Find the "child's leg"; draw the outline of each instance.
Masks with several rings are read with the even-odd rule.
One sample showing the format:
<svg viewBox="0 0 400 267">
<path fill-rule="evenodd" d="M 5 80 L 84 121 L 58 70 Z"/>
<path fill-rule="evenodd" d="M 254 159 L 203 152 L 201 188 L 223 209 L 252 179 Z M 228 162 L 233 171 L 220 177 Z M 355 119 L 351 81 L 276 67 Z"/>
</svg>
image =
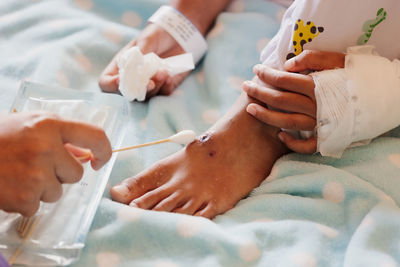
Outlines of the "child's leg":
<svg viewBox="0 0 400 267">
<path fill-rule="evenodd" d="M 242 94 L 227 114 L 222 118 L 205 134 L 184 149 L 156 163 L 148 169 L 134 177 L 126 179 L 119 185 L 112 188 L 111 195 L 114 200 L 128 204 L 132 201 L 137 207 L 163 211 L 170 211 L 211 218 L 230 209 L 240 200 L 245 197 L 267 177 L 275 161 L 287 151 L 286 147 L 277 138 L 278 129 L 267 125 L 257 120 L 247 113 L 245 109 L 250 102 L 254 102 L 246 94 Z"/>
</svg>

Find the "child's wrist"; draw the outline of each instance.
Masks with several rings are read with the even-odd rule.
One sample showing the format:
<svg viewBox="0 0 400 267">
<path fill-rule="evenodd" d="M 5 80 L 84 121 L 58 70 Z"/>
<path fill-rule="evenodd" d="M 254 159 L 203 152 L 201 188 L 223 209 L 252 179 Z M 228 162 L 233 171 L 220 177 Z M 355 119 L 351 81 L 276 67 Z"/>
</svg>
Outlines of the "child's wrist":
<svg viewBox="0 0 400 267">
<path fill-rule="evenodd" d="M 192 53 L 195 64 L 201 59 L 207 50 L 207 43 L 199 29 L 186 16 L 176 9 L 170 6 L 163 5 L 149 18 L 149 22 L 156 24 L 161 27 L 168 32 L 187 53 Z"/>
</svg>

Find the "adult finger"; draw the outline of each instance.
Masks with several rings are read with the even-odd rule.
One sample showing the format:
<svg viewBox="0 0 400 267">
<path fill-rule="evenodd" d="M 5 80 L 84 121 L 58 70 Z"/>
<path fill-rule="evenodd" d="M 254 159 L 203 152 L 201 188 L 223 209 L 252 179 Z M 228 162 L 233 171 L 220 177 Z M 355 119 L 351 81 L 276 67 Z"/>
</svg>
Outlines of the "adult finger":
<svg viewBox="0 0 400 267">
<path fill-rule="evenodd" d="M 55 170 L 56 175 L 61 183 L 75 183 L 79 181 L 82 177 L 83 173 L 83 167 L 79 161 L 79 160 L 72 156 L 62 144 L 56 149 L 54 156 Z"/>
<path fill-rule="evenodd" d="M 268 109 L 257 104 L 253 103 L 247 106 L 246 111 L 252 115 L 259 120 L 267 124 L 280 128 L 294 130 L 312 130 L 315 128 L 316 122 L 312 117 L 306 115 L 295 113 L 285 113 Z"/>
<path fill-rule="evenodd" d="M 67 150 L 70 153 L 76 158 L 78 158 L 80 163 L 85 163 L 91 159 L 92 158 L 92 154 L 90 150 L 88 149 L 81 148 L 67 143 L 68 144 L 64 144 L 64 146 Z"/>
<path fill-rule="evenodd" d="M 9 211 L 13 212 L 15 211 L 21 214 L 22 216 L 26 217 L 30 217 L 34 215 L 39 209 L 40 205 L 40 201 L 39 199 L 35 199 L 28 204 L 23 206 L 17 206 Z"/>
<path fill-rule="evenodd" d="M 284 66 L 285 70 L 292 72 L 298 72 L 308 70 L 314 71 L 318 71 L 339 68 L 344 68 L 345 58 L 345 54 L 341 53 L 312 50 L 306 50 L 299 54 L 298 56 L 294 57 L 289 60 L 285 62 Z"/>
<path fill-rule="evenodd" d="M 261 101 L 262 102 L 273 108 L 287 111 L 292 112 L 305 114 L 315 118 L 316 114 L 316 105 L 310 98 L 300 94 L 291 93 L 278 90 L 266 87 L 250 81 L 245 81 L 242 86 L 244 91 L 250 96 Z"/>
<path fill-rule="evenodd" d="M 311 98 L 314 98 L 314 91 L 315 85 L 311 76 L 295 73 L 291 73 L 274 69 L 267 66 L 261 64 L 257 64 L 254 68 L 254 72 L 262 82 L 271 86 L 297 93 L 305 95 Z"/>
<path fill-rule="evenodd" d="M 41 201 L 46 202 L 56 202 L 62 195 L 62 188 L 60 178 L 55 175 L 54 170 L 47 172 L 46 181 L 45 185 L 44 190 L 40 198 Z"/>
<path fill-rule="evenodd" d="M 60 124 L 60 130 L 62 138 L 64 143 L 70 143 L 77 146 L 90 149 L 93 155 L 92 162 L 92 167 L 96 170 L 100 168 L 110 159 L 112 152 L 110 143 L 104 131 L 100 128 L 96 126 L 76 121 L 62 121 Z"/>
<path fill-rule="evenodd" d="M 305 154 L 311 154 L 316 152 L 317 148 L 317 139 L 316 137 L 312 137 L 308 139 L 304 140 L 297 139 L 290 135 L 289 133 L 285 132 L 280 132 L 278 135 L 279 138 L 287 147 L 295 152 Z"/>
</svg>

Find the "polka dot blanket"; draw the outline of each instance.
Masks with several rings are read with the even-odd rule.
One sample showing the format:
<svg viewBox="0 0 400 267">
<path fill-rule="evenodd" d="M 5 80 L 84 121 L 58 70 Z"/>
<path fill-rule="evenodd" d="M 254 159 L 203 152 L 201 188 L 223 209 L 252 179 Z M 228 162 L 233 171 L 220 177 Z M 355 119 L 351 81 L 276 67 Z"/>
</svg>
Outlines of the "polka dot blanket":
<svg viewBox="0 0 400 267">
<path fill-rule="evenodd" d="M 268 178 L 245 199 L 239 202 L 232 210 L 211 220 L 179 214 L 142 210 L 113 202 L 108 194 L 110 186 L 136 174 L 158 160 L 180 149 L 179 145 L 167 144 L 119 154 L 79 260 L 72 266 L 115 267 L 150 266 L 165 267 L 196 266 L 400 266 L 400 131 L 396 129 L 389 134 L 374 140 L 370 145 L 349 149 L 341 159 L 322 158 L 318 155 L 289 154 L 278 160 Z M 83 91 L 100 91 L 97 82 L 98 76 L 119 49 L 138 34 L 146 24 L 147 19 L 160 5 L 168 1 L 154 0 L 3 0 L 0 4 L 0 111 L 7 112 L 16 94 L 20 80 L 26 79 L 41 83 L 57 85 Z M 241 91 L 241 82 L 252 78 L 252 66 L 259 62 L 259 53 L 277 31 L 284 8 L 264 0 L 236 0 L 220 15 L 207 38 L 209 50 L 203 61 L 171 96 L 158 96 L 145 103 L 131 103 L 131 119 L 123 145 L 131 145 L 169 136 L 181 129 L 191 129 L 200 134 L 213 124 L 232 104 Z"/>
</svg>

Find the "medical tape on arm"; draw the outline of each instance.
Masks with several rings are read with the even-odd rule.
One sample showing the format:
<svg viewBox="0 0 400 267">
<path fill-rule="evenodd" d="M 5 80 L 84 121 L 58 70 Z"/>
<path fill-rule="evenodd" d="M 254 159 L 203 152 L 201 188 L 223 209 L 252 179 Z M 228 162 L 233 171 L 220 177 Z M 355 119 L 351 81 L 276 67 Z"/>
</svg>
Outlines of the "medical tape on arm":
<svg viewBox="0 0 400 267">
<path fill-rule="evenodd" d="M 367 143 L 372 139 L 400 125 L 400 60 L 391 61 L 376 54 L 372 46 L 360 46 L 358 47 L 350 47 L 346 56 L 344 69 L 328 70 L 311 74 L 314 80 L 317 105 L 317 125 L 318 145 L 317 149 L 323 156 L 340 157 L 346 148 Z"/>
<path fill-rule="evenodd" d="M 187 53 L 192 53 L 195 64 L 197 64 L 207 51 L 207 43 L 205 39 L 193 23 L 177 10 L 171 6 L 163 5 L 150 17 L 148 21 L 158 25 L 168 32 L 178 43 L 183 49 Z"/>
</svg>

